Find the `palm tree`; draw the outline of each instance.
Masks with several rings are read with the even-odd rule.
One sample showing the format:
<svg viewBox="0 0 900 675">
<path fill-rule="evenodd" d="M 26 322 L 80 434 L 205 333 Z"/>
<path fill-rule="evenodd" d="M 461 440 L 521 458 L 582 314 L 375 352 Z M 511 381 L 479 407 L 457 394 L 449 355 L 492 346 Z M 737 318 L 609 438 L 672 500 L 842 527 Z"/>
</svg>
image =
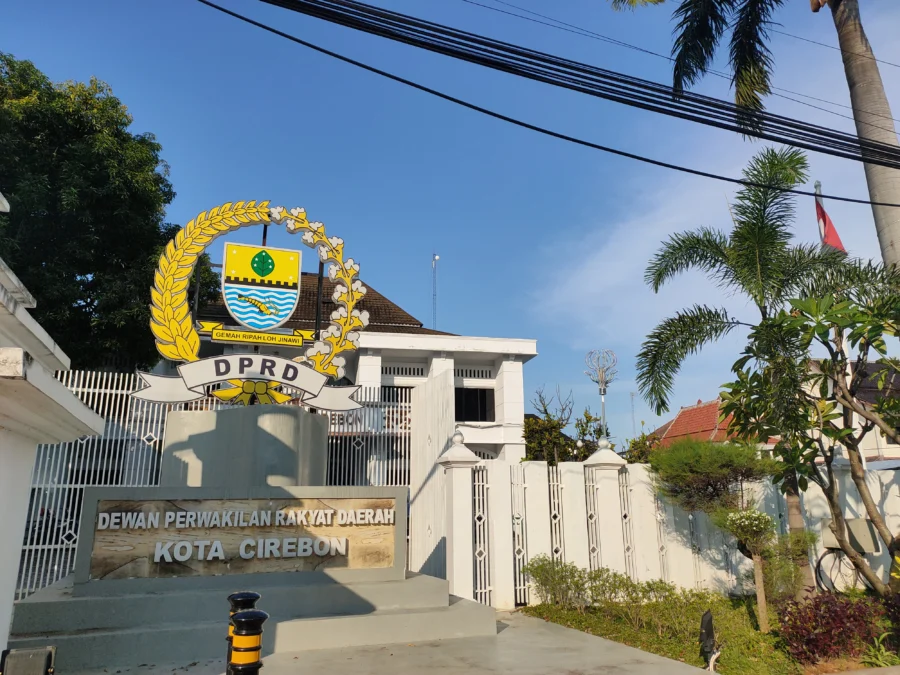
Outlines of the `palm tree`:
<svg viewBox="0 0 900 675">
<path fill-rule="evenodd" d="M 835 250 L 809 245 L 792 245 L 790 229 L 794 215 L 794 199 L 786 191 L 806 181 L 808 166 L 805 155 L 797 149 L 776 150 L 769 148 L 756 155 L 743 173 L 746 180 L 761 187 L 745 187 L 737 193 L 733 214 L 733 228 L 728 234 L 708 228 L 672 235 L 651 260 L 644 278 L 656 293 L 671 278 L 690 269 L 702 270 L 711 282 L 724 289 L 748 297 L 758 312 L 758 320 L 769 318 L 786 305 L 787 301 L 816 278 L 821 278 L 843 263 L 846 255 Z M 751 327 L 759 321 L 745 321 L 732 316 L 723 308 L 695 305 L 662 321 L 647 337 L 637 358 L 638 384 L 642 394 L 658 415 L 666 411 L 674 380 L 685 358 L 740 326 Z M 792 533 L 805 531 L 796 477 L 789 472 L 785 479 L 789 526 Z M 814 585 L 808 562 L 802 569 L 805 587 Z"/>
<path fill-rule="evenodd" d="M 673 52 L 673 87 L 678 93 L 696 83 L 709 69 L 720 41 L 726 31 L 731 30 L 729 56 L 736 103 L 752 111 L 763 110 L 762 98 L 770 92 L 770 81 L 773 64 L 772 55 L 767 45 L 771 17 L 785 0 L 681 0 L 674 13 L 677 23 Z M 812 11 L 817 12 L 827 4 L 831 10 L 845 69 L 857 134 L 860 139 L 900 147 L 877 63 L 860 18 L 858 0 L 810 0 Z M 887 265 L 900 265 L 900 208 L 872 206 L 883 261 Z M 865 171 L 871 202 L 900 203 L 900 171 L 865 163 Z M 609 0 L 615 9 L 662 4 L 666 0 Z"/>
</svg>

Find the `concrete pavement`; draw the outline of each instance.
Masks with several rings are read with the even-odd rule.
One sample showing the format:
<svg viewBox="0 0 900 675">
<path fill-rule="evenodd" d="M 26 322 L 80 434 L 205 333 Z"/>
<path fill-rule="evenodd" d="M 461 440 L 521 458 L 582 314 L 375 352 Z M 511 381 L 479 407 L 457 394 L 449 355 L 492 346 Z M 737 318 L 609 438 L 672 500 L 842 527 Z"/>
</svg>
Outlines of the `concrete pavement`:
<svg viewBox="0 0 900 675">
<path fill-rule="evenodd" d="M 492 675 L 500 674 L 531 675 L 668 675 L 688 675 L 704 672 L 694 667 L 654 655 L 614 642 L 516 613 L 498 614 L 498 634 L 496 638 L 467 638 L 444 641 L 304 652 L 295 654 L 276 654 L 265 657 L 263 675 L 293 675 L 303 673 L 327 673 L 331 675 Z M 224 660 L 189 664 L 152 664 L 133 668 L 107 669 L 109 675 L 182 675 L 223 675 Z M 65 663 L 58 663 L 58 671 L 66 672 Z M 97 670 L 79 675 L 99 675 Z"/>
</svg>

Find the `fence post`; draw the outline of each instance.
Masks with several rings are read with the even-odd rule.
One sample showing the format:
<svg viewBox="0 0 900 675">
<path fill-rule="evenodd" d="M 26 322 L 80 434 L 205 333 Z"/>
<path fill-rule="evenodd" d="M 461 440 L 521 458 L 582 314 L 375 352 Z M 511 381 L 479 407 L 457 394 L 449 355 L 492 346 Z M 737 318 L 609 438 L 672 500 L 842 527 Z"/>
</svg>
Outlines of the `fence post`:
<svg viewBox="0 0 900 675">
<path fill-rule="evenodd" d="M 479 458 L 463 444 L 465 437 L 457 430 L 452 439 L 452 444 L 436 461 L 444 468 L 446 479 L 445 485 L 446 505 L 446 542 L 447 576 L 450 594 L 467 599 L 474 599 L 473 492 L 473 475 L 472 468 L 480 462 Z"/>
<path fill-rule="evenodd" d="M 598 534 L 599 554 L 600 565 L 617 572 L 627 573 L 623 527 L 620 498 L 619 472 L 626 464 L 625 460 L 613 451 L 605 438 L 598 441 L 598 450 L 583 462 L 585 473 L 591 472 L 593 480 L 588 482 L 593 484 L 594 522 L 587 523 L 589 528 L 593 527 Z"/>
</svg>

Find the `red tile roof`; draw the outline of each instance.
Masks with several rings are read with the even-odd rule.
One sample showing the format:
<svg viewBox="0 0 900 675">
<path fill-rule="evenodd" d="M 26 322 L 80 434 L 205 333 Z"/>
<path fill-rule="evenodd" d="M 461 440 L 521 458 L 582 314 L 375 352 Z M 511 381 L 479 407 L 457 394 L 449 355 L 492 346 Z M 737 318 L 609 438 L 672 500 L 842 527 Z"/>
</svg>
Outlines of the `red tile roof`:
<svg viewBox="0 0 900 675">
<path fill-rule="evenodd" d="M 717 442 L 723 442 L 730 439 L 727 429 L 728 419 L 719 423 L 719 410 L 720 400 L 716 400 L 705 402 L 700 401 L 694 406 L 682 407 L 673 420 L 659 428 L 654 433 L 661 438 L 661 445 L 666 446 L 677 440 L 687 438 Z"/>
</svg>

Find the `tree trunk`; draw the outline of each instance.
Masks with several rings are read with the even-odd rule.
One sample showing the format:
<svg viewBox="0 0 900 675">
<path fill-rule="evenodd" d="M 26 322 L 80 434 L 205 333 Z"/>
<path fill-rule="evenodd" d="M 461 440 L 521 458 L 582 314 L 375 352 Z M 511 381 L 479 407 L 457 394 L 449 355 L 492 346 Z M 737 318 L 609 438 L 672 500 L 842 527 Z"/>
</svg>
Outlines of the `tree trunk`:
<svg viewBox="0 0 900 675">
<path fill-rule="evenodd" d="M 786 499 L 789 532 L 792 538 L 805 538 L 806 532 L 805 522 L 803 517 L 799 492 L 795 480 L 788 480 L 786 484 L 785 501 Z M 796 561 L 798 565 L 803 586 L 798 590 L 795 600 L 801 601 L 815 594 L 816 589 L 812 567 L 809 558 L 809 554 L 807 550 L 805 555 Z"/>
<path fill-rule="evenodd" d="M 860 20 L 858 0 L 829 0 L 841 50 L 858 137 L 862 140 L 874 141 L 900 148 L 878 65 Z M 879 244 L 884 263 L 888 265 L 900 265 L 900 208 L 872 206 Z M 878 202 L 900 203 L 900 171 L 871 164 L 864 164 L 870 200 Z"/>
<path fill-rule="evenodd" d="M 758 554 L 753 554 L 754 573 L 758 610 L 758 616 L 760 631 L 766 634 L 770 632 L 767 607 L 764 584 L 762 557 Z"/>
<path fill-rule="evenodd" d="M 871 567 L 866 559 L 851 546 L 848 539 L 846 522 L 840 504 L 838 484 L 832 470 L 829 469 L 829 484 L 823 487 L 823 492 L 829 507 L 832 517 L 831 527 L 840 548 L 874 591 L 884 598 L 890 594 L 890 588 L 885 584 L 881 580 Z"/>
</svg>

